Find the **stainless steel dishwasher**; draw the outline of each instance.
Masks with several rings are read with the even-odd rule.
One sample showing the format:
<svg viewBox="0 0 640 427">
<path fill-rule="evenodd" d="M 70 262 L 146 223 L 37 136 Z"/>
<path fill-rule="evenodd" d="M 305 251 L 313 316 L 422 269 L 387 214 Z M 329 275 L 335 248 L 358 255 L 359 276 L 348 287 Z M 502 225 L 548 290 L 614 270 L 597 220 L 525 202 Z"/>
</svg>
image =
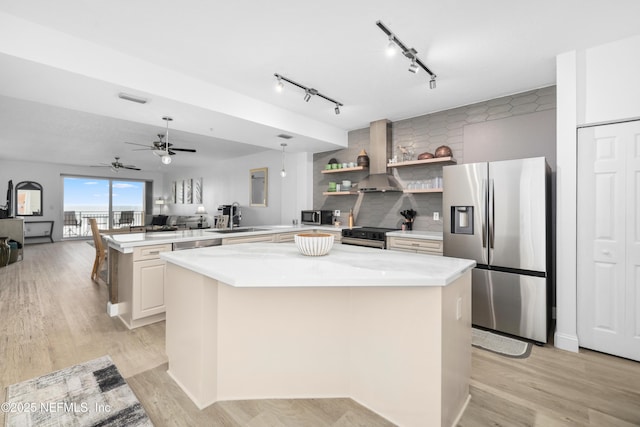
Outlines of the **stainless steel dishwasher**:
<svg viewBox="0 0 640 427">
<path fill-rule="evenodd" d="M 177 242 L 173 243 L 172 247 L 173 251 L 185 250 L 187 249 L 200 248 L 214 246 L 219 246 L 223 243 L 221 238 L 213 238 L 215 239 L 197 240 L 181 242 Z"/>
</svg>

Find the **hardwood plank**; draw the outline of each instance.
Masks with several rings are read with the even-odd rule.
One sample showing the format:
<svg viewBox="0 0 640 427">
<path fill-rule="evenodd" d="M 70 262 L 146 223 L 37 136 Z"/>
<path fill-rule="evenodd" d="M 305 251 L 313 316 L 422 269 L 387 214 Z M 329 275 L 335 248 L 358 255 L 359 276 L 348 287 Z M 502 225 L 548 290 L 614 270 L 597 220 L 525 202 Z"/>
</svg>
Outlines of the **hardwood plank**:
<svg viewBox="0 0 640 427">
<path fill-rule="evenodd" d="M 117 319 L 106 315 L 106 305 L 109 295 L 106 286 L 95 283 L 89 279 L 96 251 L 82 240 L 25 246 L 24 260 L 0 269 L 0 386 L 4 389 L 11 384 L 108 354 L 111 356 L 156 426 L 326 426 L 339 427 L 362 426 L 389 426 L 394 425 L 350 399 L 278 399 L 219 402 L 202 410 L 198 409 L 167 374 L 167 359 L 165 354 L 164 321 L 130 331 Z M 533 348 L 530 358 L 514 359 L 473 348 L 471 401 L 459 424 L 465 427 L 505 426 L 621 426 L 640 426 L 640 363 L 583 349 L 577 354 L 562 351 L 548 345 Z M 4 414 L 0 412 L 0 425 L 4 425 Z"/>
</svg>

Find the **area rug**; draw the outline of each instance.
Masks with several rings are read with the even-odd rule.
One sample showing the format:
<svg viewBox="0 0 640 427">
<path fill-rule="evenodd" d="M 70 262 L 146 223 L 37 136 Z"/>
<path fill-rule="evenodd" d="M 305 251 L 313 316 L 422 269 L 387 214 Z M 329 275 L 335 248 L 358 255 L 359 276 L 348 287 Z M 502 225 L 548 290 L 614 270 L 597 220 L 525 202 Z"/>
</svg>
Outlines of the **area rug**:
<svg viewBox="0 0 640 427">
<path fill-rule="evenodd" d="M 43 426 L 94 426 L 133 427 L 153 425 L 140 403 L 108 355 L 103 357 L 9 386 L 7 390 L 7 397 L 2 409 L 6 413 L 5 423 L 6 427 Z"/>
<path fill-rule="evenodd" d="M 531 343 L 512 338 L 488 331 L 475 328 L 472 328 L 472 345 L 481 348 L 509 357 L 516 358 L 525 358 L 529 356 L 531 351 Z"/>
</svg>

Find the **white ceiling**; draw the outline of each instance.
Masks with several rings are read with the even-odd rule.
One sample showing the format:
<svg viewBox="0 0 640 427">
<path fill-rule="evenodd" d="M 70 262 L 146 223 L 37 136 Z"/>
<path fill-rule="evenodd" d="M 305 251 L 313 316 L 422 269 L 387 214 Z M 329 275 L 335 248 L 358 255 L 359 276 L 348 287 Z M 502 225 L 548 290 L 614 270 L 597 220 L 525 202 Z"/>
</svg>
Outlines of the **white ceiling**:
<svg viewBox="0 0 640 427">
<path fill-rule="evenodd" d="M 640 1 L 634 0 L 549 0 L 527 1 L 499 0 L 442 0 L 398 1 L 361 0 L 310 2 L 290 0 L 224 2 L 203 0 L 29 1 L 0 2 L 0 158 L 82 165 L 99 164 L 119 155 L 122 162 L 156 170 L 160 160 L 147 151 L 132 151 L 135 147 L 123 142 L 152 143 L 164 129 L 163 115 L 171 116 L 170 140 L 176 147 L 197 148 L 198 154 L 181 153 L 173 157 L 175 165 L 200 165 L 280 147 L 279 133 L 292 134 L 289 151 L 325 151 L 346 145 L 346 133 L 384 117 L 394 121 L 555 84 L 555 55 L 566 51 L 588 47 L 639 34 Z M 429 90 L 426 73 L 408 73 L 409 61 L 400 54 L 390 59 L 385 53 L 387 38 L 374 23 L 380 19 L 438 75 L 437 89 Z M 315 96 L 306 104 L 301 90 L 287 84 L 282 94 L 274 90 L 276 72 L 344 103 L 341 115 L 334 115 L 333 105 Z M 121 91 L 150 99 L 146 105 L 130 103 L 116 97 Z"/>
</svg>

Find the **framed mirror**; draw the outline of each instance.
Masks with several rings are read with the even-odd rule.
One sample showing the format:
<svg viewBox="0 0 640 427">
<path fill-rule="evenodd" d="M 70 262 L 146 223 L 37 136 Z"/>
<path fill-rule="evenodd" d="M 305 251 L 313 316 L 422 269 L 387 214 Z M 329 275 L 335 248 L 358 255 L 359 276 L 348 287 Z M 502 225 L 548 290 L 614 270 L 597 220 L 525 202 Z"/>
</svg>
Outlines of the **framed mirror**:
<svg viewBox="0 0 640 427">
<path fill-rule="evenodd" d="M 39 183 L 30 181 L 23 181 L 15 185 L 15 212 L 16 216 L 42 216 L 43 196 L 43 188 Z"/>
<path fill-rule="evenodd" d="M 268 167 L 262 168 L 250 169 L 250 206 L 263 207 L 267 207 L 267 201 Z"/>
</svg>

